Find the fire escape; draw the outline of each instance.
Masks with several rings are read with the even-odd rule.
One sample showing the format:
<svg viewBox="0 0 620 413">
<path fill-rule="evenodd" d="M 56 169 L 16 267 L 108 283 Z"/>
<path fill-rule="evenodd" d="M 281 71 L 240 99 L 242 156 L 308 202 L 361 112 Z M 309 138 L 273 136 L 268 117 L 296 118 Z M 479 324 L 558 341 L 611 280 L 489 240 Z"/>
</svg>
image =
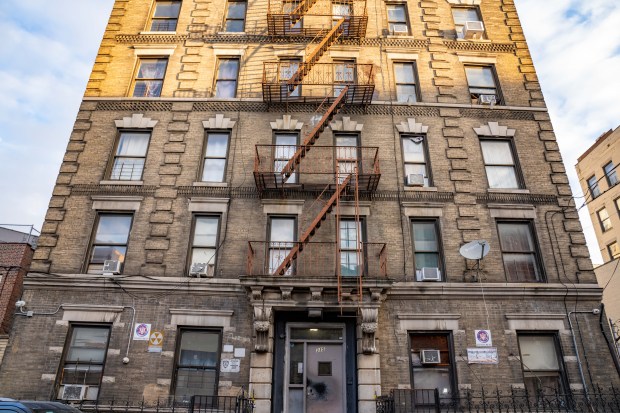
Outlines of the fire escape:
<svg viewBox="0 0 620 413">
<path fill-rule="evenodd" d="M 319 146 L 317 142 L 336 114 L 346 105 L 366 105 L 370 103 L 374 89 L 372 66 L 347 62 L 321 62 L 322 58 L 334 43 L 340 40 L 361 39 L 365 35 L 367 20 L 365 0 L 346 0 L 340 1 L 304 0 L 292 3 L 281 0 L 270 0 L 267 18 L 269 33 L 274 36 L 286 36 L 297 41 L 311 40 L 302 61 L 264 62 L 263 81 L 263 98 L 266 103 L 316 103 L 318 107 L 309 131 L 299 145 L 256 145 L 254 173 L 256 185 L 261 197 L 286 196 L 294 191 L 306 191 L 320 194 L 307 213 L 314 217 L 296 241 L 286 240 L 250 241 L 246 273 L 250 276 L 291 276 L 311 278 L 336 275 L 337 279 L 338 301 L 342 302 L 344 295 L 356 295 L 361 301 L 364 278 L 386 276 L 387 264 L 385 244 L 365 242 L 360 216 L 360 197 L 376 191 L 380 176 L 378 148 L 361 146 L 350 141 L 337 141 L 331 146 Z M 331 214 L 335 217 L 336 243 L 310 241 Z"/>
</svg>

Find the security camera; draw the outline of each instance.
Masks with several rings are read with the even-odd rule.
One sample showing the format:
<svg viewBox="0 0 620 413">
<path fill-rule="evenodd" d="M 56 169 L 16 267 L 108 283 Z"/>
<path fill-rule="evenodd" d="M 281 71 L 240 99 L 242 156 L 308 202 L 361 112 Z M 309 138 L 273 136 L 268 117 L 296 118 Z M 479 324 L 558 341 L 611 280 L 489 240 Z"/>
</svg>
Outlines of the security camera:
<svg viewBox="0 0 620 413">
<path fill-rule="evenodd" d="M 596 315 L 600 314 L 600 309 L 596 308 L 592 310 L 592 314 Z"/>
<path fill-rule="evenodd" d="M 24 300 L 20 300 L 15 303 L 15 305 L 16 307 L 21 309 L 22 308 L 26 306 L 26 302 Z"/>
</svg>

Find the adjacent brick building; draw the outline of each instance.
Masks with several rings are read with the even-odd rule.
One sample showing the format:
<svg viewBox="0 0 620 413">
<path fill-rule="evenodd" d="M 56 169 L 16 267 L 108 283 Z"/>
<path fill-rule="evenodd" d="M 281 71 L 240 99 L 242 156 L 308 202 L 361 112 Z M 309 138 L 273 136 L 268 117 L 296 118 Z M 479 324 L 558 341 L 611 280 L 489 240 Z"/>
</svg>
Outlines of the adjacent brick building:
<svg viewBox="0 0 620 413">
<path fill-rule="evenodd" d="M 596 282 L 558 147 L 513 0 L 346 1 L 342 2 L 116 0 L 64 157 L 24 293 L 33 317 L 19 317 L 0 375 L 0 386 L 8 396 L 65 398 L 186 399 L 193 394 L 235 395 L 249 390 L 258 412 L 372 412 L 376 397 L 397 388 L 437 388 L 443 396 L 469 389 L 578 389 L 618 379 L 596 314 L 602 291 Z M 469 364 L 467 351 L 490 342 L 476 330 L 489 330 L 497 364 Z M 492 248 L 481 263 L 463 258 L 458 251 L 465 243 L 485 239 Z M 150 328 L 157 345 L 139 339 Z M 578 362 L 588 357 L 586 374 L 581 376 Z M 19 371 L 23 380 L 18 384 L 11 379 Z"/>
</svg>

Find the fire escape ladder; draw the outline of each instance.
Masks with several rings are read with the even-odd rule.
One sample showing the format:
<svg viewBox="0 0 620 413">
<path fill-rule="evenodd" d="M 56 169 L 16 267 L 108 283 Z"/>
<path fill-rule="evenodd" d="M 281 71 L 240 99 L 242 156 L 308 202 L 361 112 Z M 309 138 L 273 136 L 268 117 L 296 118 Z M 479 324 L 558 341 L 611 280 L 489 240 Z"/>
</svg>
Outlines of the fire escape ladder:
<svg viewBox="0 0 620 413">
<path fill-rule="evenodd" d="M 339 111 L 344 104 L 349 87 L 345 86 L 337 97 L 319 121 L 306 137 L 303 143 L 282 169 L 281 172 L 283 180 L 283 184 L 291 176 L 297 166 L 305 156 L 310 149 L 333 118 Z"/>
<path fill-rule="evenodd" d="M 304 247 L 310 240 L 316 231 L 327 218 L 328 214 L 332 211 L 336 203 L 351 181 L 351 175 L 348 175 L 341 184 L 337 184 L 335 192 L 327 202 L 303 234 L 298 242 L 294 246 L 273 274 L 278 275 L 284 275 L 291 266 L 294 260 L 297 259 L 298 254 L 302 252 Z"/>
<path fill-rule="evenodd" d="M 347 18 L 343 17 L 337 21 L 335 25 L 326 34 L 315 49 L 307 55 L 305 61 L 300 65 L 296 71 L 287 82 L 289 94 L 293 92 L 297 86 L 301 84 L 305 76 L 309 73 L 312 68 L 329 48 L 344 32 Z"/>
<path fill-rule="evenodd" d="M 308 12 L 317 1 L 318 0 L 302 0 L 294 10 L 289 14 L 291 27 L 297 24 L 298 22 L 303 16 L 307 12 Z"/>
</svg>

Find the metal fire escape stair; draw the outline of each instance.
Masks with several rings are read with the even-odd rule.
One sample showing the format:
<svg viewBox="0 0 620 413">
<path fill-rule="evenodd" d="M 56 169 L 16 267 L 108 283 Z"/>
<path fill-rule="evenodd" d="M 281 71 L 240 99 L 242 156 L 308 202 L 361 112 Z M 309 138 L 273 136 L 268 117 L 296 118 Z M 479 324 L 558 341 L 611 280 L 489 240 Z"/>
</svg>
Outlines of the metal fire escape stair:
<svg viewBox="0 0 620 413">
<path fill-rule="evenodd" d="M 303 143 L 282 169 L 281 172 L 284 184 L 288 178 L 289 178 L 306 154 L 315 143 L 328 124 L 339 111 L 345 103 L 345 98 L 347 94 L 349 87 L 347 86 L 343 88 L 338 96 L 319 121 L 305 138 Z"/>
<path fill-rule="evenodd" d="M 318 0 L 302 0 L 298 5 L 289 15 L 290 19 L 291 27 L 295 25 L 303 16 L 307 12 L 308 12 L 317 1 Z"/>
<path fill-rule="evenodd" d="M 345 31 L 345 23 L 347 19 L 343 17 L 336 22 L 336 23 L 327 33 L 322 39 L 317 47 L 307 55 L 305 61 L 300 65 L 296 71 L 287 82 L 289 94 L 293 92 L 297 86 L 301 84 L 305 76 L 307 76 L 312 68 L 329 48 Z"/>
<path fill-rule="evenodd" d="M 351 181 L 351 176 L 350 174 L 339 184 L 337 184 L 335 193 L 331 197 L 303 234 L 299 241 L 294 246 L 273 274 L 278 275 L 284 275 L 291 266 L 293 262 L 302 251 L 304 247 L 315 233 L 317 229 L 321 226 L 322 222 L 326 220 L 327 216 L 332 210 L 334 206 Z"/>
</svg>

